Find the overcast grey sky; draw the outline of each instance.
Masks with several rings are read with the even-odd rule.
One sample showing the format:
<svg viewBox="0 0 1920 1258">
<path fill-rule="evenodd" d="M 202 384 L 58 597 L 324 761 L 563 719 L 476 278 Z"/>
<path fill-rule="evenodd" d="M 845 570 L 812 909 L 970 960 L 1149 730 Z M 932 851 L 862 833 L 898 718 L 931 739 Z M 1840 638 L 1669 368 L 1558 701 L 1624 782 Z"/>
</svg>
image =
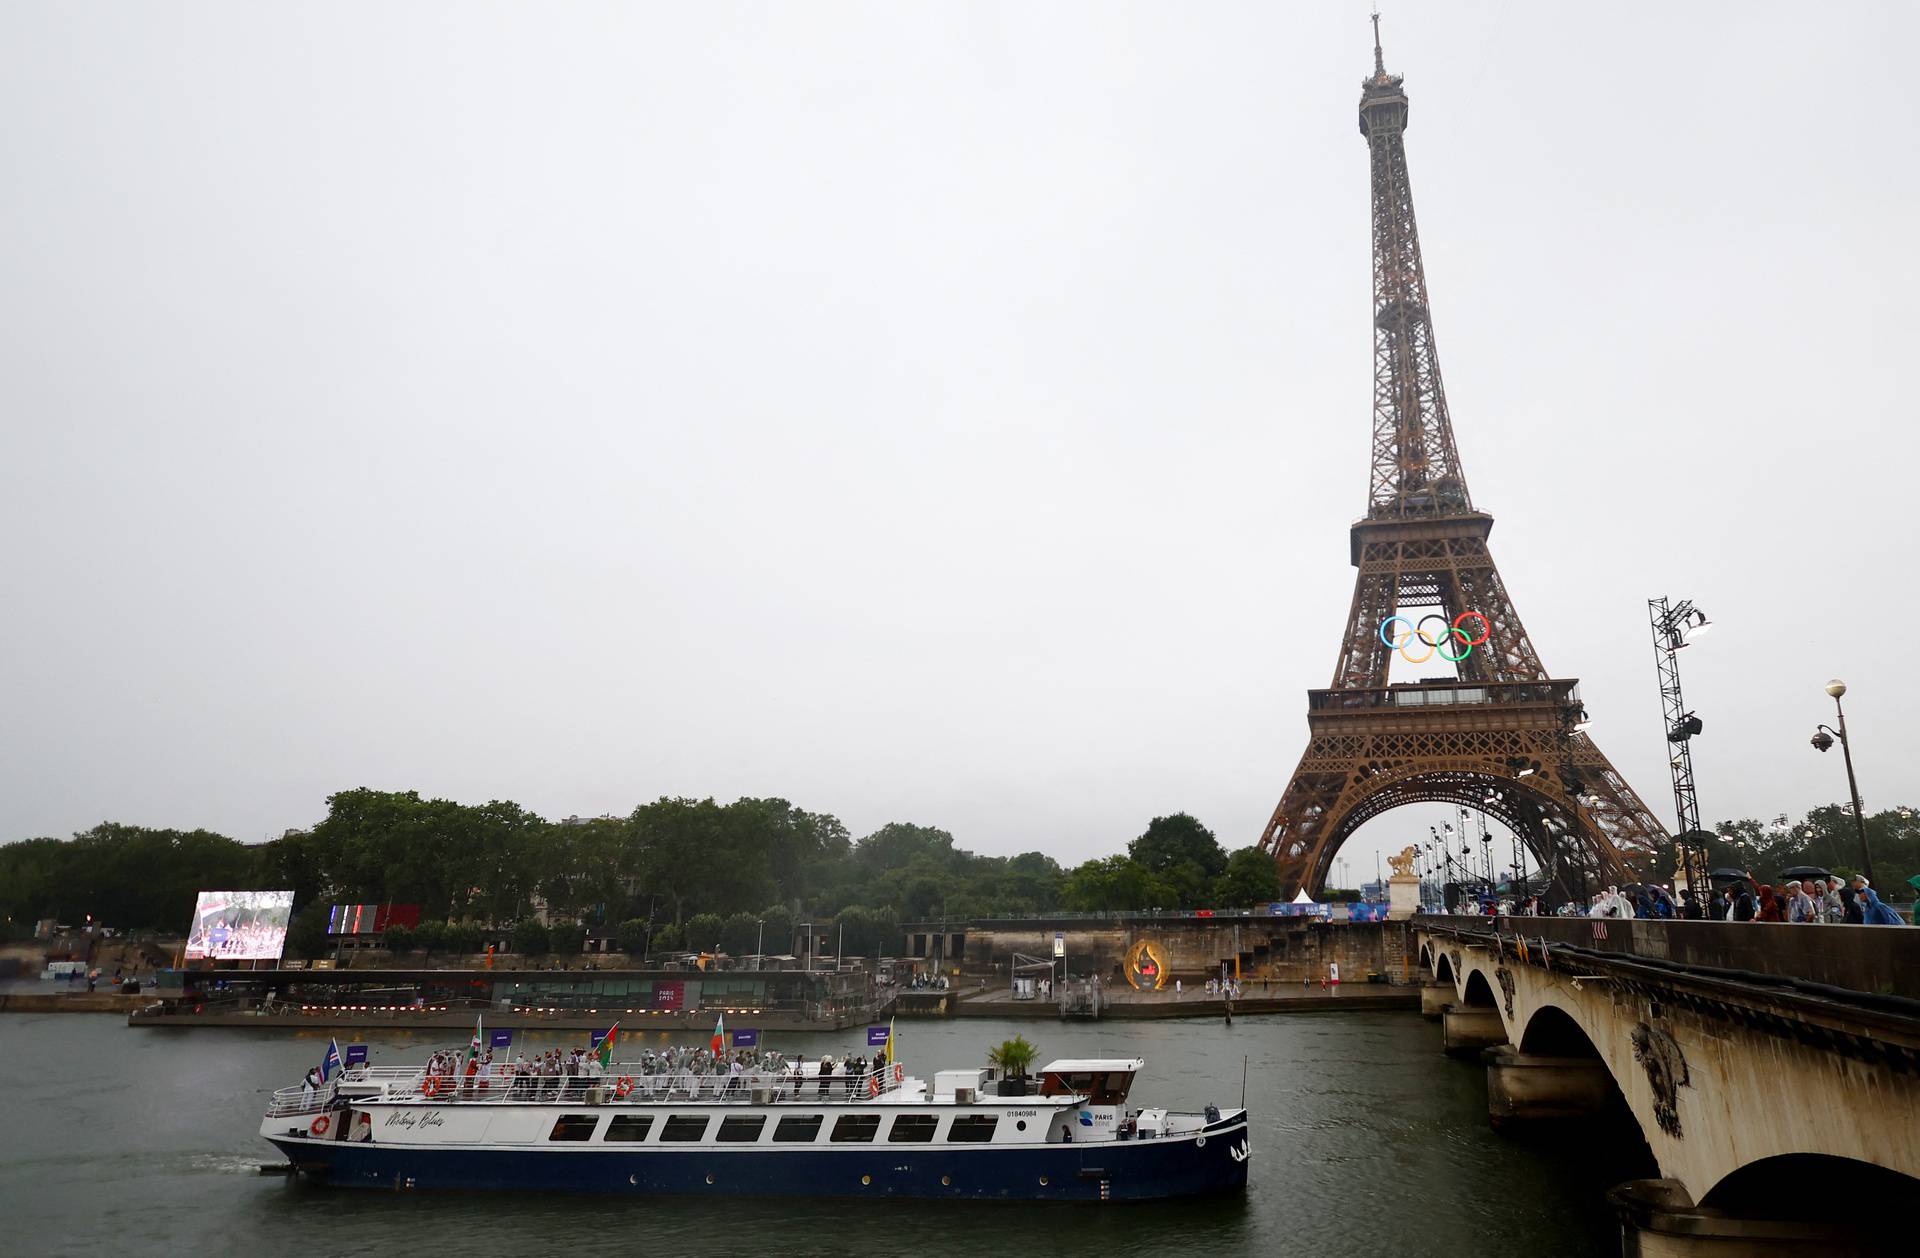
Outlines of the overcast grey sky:
<svg viewBox="0 0 1920 1258">
<path fill-rule="evenodd" d="M 1191 810 L 1235 847 L 1256 839 L 1306 741 L 1304 690 L 1329 682 L 1352 585 L 1346 527 L 1364 509 L 1370 392 L 1367 160 L 1355 107 L 1371 54 L 1365 3 L 1298 5 L 20 4 L 0 7 L 0 701 L 0 840 L 70 832 L 103 820 L 213 828 L 252 840 L 319 819 L 329 791 L 363 785 L 595 815 L 662 795 L 782 795 L 864 832 L 893 819 L 944 826 L 976 851 L 1046 850 L 1067 863 L 1115 850 L 1157 813 Z M 1707 817 L 1792 814 L 1844 796 L 1843 766 L 1806 745 L 1842 675 L 1869 808 L 1918 801 L 1911 476 L 1920 462 L 1912 339 L 1916 6 L 1392 4 L 1388 6 L 1385 49 L 1411 96 L 1410 160 L 1457 442 L 1505 579 L 1548 668 L 1582 680 L 1596 738 L 1665 823 L 1673 821 L 1644 600 L 1692 596 L 1720 627 L 1683 658 Z M 1407 812 L 1372 822 L 1350 848 L 1357 867 L 1425 827 Z"/>
</svg>

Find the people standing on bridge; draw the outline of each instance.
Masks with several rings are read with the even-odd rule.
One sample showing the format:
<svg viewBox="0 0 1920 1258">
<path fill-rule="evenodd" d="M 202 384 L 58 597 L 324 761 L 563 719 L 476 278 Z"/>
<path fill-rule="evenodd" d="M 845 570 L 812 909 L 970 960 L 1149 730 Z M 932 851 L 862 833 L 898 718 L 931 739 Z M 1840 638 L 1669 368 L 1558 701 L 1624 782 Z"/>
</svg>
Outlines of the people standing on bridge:
<svg viewBox="0 0 1920 1258">
<path fill-rule="evenodd" d="M 1843 907 L 1842 915 L 1844 924 L 1860 925 L 1864 923 L 1862 903 L 1855 886 L 1843 884 L 1839 891 Z"/>
<path fill-rule="evenodd" d="M 1770 884 L 1760 884 L 1759 889 L 1759 896 L 1755 919 L 1762 922 L 1781 922 L 1784 917 L 1780 903 Z"/>
<path fill-rule="evenodd" d="M 1785 891 L 1787 895 L 1787 920 L 1791 923 L 1812 923 L 1818 920 L 1816 905 L 1799 880 L 1792 880 L 1785 884 Z"/>
<path fill-rule="evenodd" d="M 1727 890 L 1728 911 L 1726 921 L 1747 922 L 1754 920 L 1756 906 L 1745 882 L 1734 883 Z"/>
<path fill-rule="evenodd" d="M 1820 884 L 1823 918 L 1825 924 L 1843 924 L 1845 920 L 1845 902 L 1842 896 L 1843 881 L 1837 877 L 1830 877 L 1824 884 Z"/>
<path fill-rule="evenodd" d="M 1891 908 L 1882 902 L 1865 877 L 1856 875 L 1853 881 L 1857 896 L 1862 903 L 1863 924 L 1872 925 L 1905 925 L 1904 920 Z"/>
</svg>

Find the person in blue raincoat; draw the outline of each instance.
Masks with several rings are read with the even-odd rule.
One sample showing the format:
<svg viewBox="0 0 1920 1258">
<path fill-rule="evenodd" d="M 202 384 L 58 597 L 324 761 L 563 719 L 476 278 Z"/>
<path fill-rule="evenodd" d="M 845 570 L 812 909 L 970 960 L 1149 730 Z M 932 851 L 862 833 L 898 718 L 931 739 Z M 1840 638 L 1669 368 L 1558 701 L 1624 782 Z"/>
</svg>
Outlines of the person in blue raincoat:
<svg viewBox="0 0 1920 1258">
<path fill-rule="evenodd" d="M 1853 881 L 1862 910 L 1864 925 L 1905 925 L 1904 920 L 1892 909 L 1883 903 L 1864 876 L 1856 876 Z"/>
</svg>

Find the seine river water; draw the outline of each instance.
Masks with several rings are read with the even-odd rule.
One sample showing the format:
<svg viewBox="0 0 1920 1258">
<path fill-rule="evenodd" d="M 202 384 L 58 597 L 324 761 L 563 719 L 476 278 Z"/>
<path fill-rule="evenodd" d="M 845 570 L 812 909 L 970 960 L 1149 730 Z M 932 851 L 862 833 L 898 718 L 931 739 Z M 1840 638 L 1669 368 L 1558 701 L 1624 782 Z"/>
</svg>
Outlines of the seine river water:
<svg viewBox="0 0 1920 1258">
<path fill-rule="evenodd" d="M 118 1016 L 0 1014 L 0 1251 L 23 1254 L 202 1253 L 229 1255 L 439 1253 L 460 1249 L 477 1256 L 585 1253 L 967 1255 L 1185 1252 L 1326 1255 L 1513 1253 L 1568 1255 L 1618 1253 L 1617 1228 L 1602 1199 L 1607 1186 L 1646 1169 L 1615 1161 L 1584 1137 L 1525 1144 L 1493 1134 L 1486 1119 L 1483 1067 L 1441 1055 L 1438 1026 L 1405 1013 L 1337 1013 L 1158 1022 L 901 1022 L 901 1055 L 916 1072 L 981 1064 L 987 1046 L 1017 1032 L 1036 1042 L 1043 1056 L 1142 1055 L 1149 1061 L 1134 1100 L 1180 1107 L 1239 1103 L 1244 1058 L 1255 1155 L 1245 1196 L 1196 1202 L 1107 1206 L 520 1197 L 332 1191 L 256 1172 L 277 1154 L 255 1134 L 268 1091 L 295 1083 L 322 1055 L 327 1036 L 293 1032 L 129 1029 Z M 808 1055 L 861 1051 L 861 1031 L 777 1035 L 769 1046 Z M 430 1041 L 408 1032 L 370 1033 L 376 1065 L 422 1058 Z M 578 1044 L 582 1036 L 526 1034 L 528 1044 Z"/>
</svg>

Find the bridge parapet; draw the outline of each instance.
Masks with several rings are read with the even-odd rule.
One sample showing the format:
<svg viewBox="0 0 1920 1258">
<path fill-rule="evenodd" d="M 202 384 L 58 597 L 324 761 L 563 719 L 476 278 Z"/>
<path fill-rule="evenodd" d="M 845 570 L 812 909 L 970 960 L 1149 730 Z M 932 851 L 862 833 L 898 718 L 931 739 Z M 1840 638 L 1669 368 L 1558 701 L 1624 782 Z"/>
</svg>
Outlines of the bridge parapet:
<svg viewBox="0 0 1920 1258">
<path fill-rule="evenodd" d="M 1920 928 L 1638 919 L 1422 915 L 1414 919 L 1415 926 L 1486 932 L 1618 954 L 1695 969 L 1739 973 L 1755 979 L 1799 980 L 1849 992 L 1920 998 Z"/>
</svg>

